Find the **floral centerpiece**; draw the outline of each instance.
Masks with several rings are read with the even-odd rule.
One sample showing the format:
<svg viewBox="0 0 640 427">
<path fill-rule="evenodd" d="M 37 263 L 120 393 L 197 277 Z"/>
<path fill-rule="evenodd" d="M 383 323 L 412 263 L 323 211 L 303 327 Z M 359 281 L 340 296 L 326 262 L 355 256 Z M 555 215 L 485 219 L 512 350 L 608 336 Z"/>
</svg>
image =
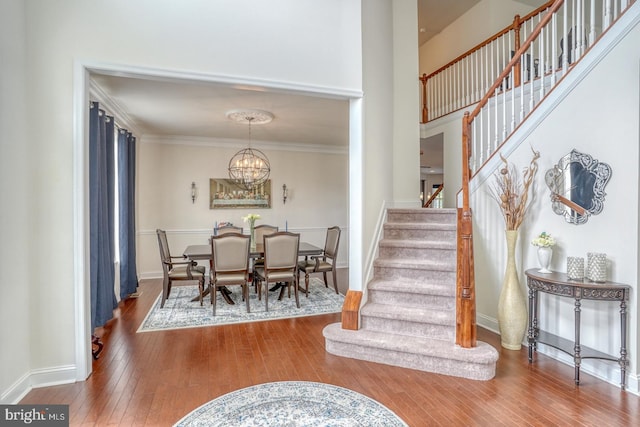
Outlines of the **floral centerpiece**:
<svg viewBox="0 0 640 427">
<path fill-rule="evenodd" d="M 255 221 L 262 218 L 259 214 L 257 214 L 249 213 L 251 214 L 249 214 L 242 218 L 245 223 L 249 223 L 251 248 L 255 248 L 255 245 L 256 247 L 254 228 L 255 228 Z"/>
<path fill-rule="evenodd" d="M 532 245 L 538 247 L 551 247 L 555 245 L 555 240 L 551 235 L 544 231 L 530 242 Z"/>
</svg>

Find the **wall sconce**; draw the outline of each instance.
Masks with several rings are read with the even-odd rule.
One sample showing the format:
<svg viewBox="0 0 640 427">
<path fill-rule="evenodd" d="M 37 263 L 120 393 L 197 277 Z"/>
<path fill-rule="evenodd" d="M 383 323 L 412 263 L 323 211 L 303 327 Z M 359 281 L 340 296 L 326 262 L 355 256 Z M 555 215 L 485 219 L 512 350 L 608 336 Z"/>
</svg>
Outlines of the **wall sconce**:
<svg viewBox="0 0 640 427">
<path fill-rule="evenodd" d="M 196 195 L 197 197 L 197 192 L 196 183 L 194 182 L 192 182 L 191 187 L 191 193 L 192 203 L 195 203 Z"/>
<path fill-rule="evenodd" d="M 286 202 L 288 195 L 288 191 L 286 183 L 285 185 L 284 183 L 282 187 L 283 191 L 283 204 L 286 204 Z"/>
</svg>

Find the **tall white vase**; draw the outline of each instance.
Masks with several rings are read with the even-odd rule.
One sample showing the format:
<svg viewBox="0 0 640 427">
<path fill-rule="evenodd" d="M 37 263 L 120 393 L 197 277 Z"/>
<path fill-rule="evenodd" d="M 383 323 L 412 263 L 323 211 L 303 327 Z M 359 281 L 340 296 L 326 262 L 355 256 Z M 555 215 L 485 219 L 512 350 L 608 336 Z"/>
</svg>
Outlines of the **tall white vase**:
<svg viewBox="0 0 640 427">
<path fill-rule="evenodd" d="M 256 250 L 255 230 L 255 226 L 253 221 L 251 221 L 250 224 L 250 249 L 252 250 Z"/>
<path fill-rule="evenodd" d="M 520 288 L 519 280 L 515 260 L 515 248 L 518 236 L 518 230 L 506 230 L 507 252 L 507 263 L 501 292 L 498 307 L 498 320 L 502 347 L 511 350 L 520 350 L 527 325 L 527 310 L 525 298 Z"/>
</svg>

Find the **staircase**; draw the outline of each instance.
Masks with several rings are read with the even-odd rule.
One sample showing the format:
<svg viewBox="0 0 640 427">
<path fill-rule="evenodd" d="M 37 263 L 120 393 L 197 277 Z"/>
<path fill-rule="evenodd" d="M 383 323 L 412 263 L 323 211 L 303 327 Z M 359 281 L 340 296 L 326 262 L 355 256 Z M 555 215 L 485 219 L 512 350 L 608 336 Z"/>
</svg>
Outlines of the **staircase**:
<svg viewBox="0 0 640 427">
<path fill-rule="evenodd" d="M 455 345 L 456 267 L 456 209 L 390 209 L 387 213 L 383 239 L 379 243 L 379 255 L 374 264 L 374 277 L 368 285 L 367 301 L 360 311 L 361 323 L 359 330 L 343 330 L 340 323 L 328 325 L 323 332 L 328 352 L 340 356 L 477 380 L 488 380 L 494 377 L 498 353 L 492 346 L 479 341 L 475 348 L 463 348 Z"/>
</svg>

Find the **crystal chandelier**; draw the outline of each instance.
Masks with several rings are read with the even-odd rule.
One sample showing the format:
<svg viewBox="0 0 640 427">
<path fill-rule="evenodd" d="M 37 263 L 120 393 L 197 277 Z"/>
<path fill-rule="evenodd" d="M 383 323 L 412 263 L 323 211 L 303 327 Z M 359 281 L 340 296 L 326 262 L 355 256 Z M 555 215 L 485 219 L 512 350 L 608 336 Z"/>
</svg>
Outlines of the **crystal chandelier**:
<svg viewBox="0 0 640 427">
<path fill-rule="evenodd" d="M 270 164 L 268 159 L 264 153 L 260 150 L 251 148 L 251 125 L 269 123 L 273 117 L 270 113 L 257 110 L 234 110 L 227 113 L 227 117 L 237 122 L 248 124 L 249 130 L 249 146 L 237 152 L 231 159 L 228 166 L 229 178 L 234 181 L 237 185 L 247 190 L 251 191 L 256 187 L 264 183 L 268 180 L 270 173 Z"/>
</svg>

